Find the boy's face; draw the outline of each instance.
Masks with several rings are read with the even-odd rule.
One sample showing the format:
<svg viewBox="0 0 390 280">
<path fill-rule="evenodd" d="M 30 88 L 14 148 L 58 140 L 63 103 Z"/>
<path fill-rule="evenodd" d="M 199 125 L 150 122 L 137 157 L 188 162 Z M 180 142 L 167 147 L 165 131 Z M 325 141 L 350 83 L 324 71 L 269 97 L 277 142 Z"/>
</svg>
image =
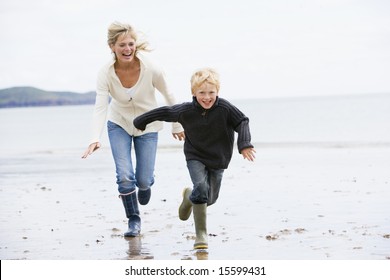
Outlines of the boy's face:
<svg viewBox="0 0 390 280">
<path fill-rule="evenodd" d="M 204 82 L 193 94 L 196 98 L 197 102 L 205 109 L 210 109 L 214 104 L 218 95 L 217 87 L 214 85 L 208 82 Z"/>
</svg>

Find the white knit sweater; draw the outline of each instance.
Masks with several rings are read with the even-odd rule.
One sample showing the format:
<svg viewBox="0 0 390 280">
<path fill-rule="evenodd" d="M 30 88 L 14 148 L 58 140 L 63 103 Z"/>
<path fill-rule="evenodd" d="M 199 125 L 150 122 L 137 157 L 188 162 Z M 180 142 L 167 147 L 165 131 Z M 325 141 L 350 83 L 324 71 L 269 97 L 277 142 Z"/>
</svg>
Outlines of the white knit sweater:
<svg viewBox="0 0 390 280">
<path fill-rule="evenodd" d="M 99 142 L 104 127 L 107 119 L 119 125 L 132 136 L 138 136 L 146 133 L 157 132 L 163 128 L 163 124 L 157 121 L 148 125 L 145 130 L 141 132 L 134 127 L 133 122 L 134 118 L 148 111 L 157 107 L 157 102 L 155 94 L 155 88 L 163 95 L 168 105 L 175 105 L 175 100 L 172 94 L 170 94 L 162 70 L 151 63 L 148 58 L 138 52 L 137 55 L 141 63 L 140 76 L 136 84 L 132 88 L 130 97 L 128 89 L 124 88 L 115 72 L 114 65 L 115 61 L 113 59 L 101 69 L 98 75 L 96 91 L 96 99 L 93 116 L 92 129 L 92 137 L 89 143 Z M 183 131 L 182 125 L 175 123 L 172 126 L 172 133 L 177 133 Z"/>
</svg>

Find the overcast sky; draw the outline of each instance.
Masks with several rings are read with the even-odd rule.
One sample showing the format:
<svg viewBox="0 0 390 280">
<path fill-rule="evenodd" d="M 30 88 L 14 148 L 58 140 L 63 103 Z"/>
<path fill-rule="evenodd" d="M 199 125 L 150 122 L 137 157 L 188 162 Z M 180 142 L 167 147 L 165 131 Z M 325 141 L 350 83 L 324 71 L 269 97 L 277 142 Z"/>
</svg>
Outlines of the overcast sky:
<svg viewBox="0 0 390 280">
<path fill-rule="evenodd" d="M 221 1 L 203 0 L 105 0 L 0 0 L 0 89 L 17 86 L 32 86 L 47 90 L 85 92 L 94 90 L 97 71 L 112 57 L 106 42 L 107 26 L 115 20 L 132 24 L 137 30 L 142 31 L 154 50 L 150 55 L 165 70 L 172 90 L 179 100 L 187 100 L 190 90 L 189 79 L 195 69 L 205 66 L 215 67 L 220 73 L 222 85 L 220 94 L 227 98 L 257 98 L 390 92 L 390 0 L 226 0 Z"/>
</svg>

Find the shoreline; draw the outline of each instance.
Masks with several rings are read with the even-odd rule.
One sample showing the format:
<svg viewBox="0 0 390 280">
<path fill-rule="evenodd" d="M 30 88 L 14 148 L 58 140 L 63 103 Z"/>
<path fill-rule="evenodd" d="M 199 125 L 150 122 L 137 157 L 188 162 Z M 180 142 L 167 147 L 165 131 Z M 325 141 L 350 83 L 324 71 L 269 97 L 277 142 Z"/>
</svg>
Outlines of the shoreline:
<svg viewBox="0 0 390 280">
<path fill-rule="evenodd" d="M 253 144 L 257 150 L 267 149 L 284 148 L 282 149 L 297 148 L 337 149 L 341 149 L 378 148 L 390 148 L 390 142 L 384 141 L 326 141 L 322 142 L 318 141 L 289 141 L 287 142 L 253 142 Z M 40 148 L 32 150 L 14 149 L 16 150 L 8 149 L 0 150 L 0 157 L 17 157 L 25 155 L 44 154 L 61 154 L 82 153 L 85 147 L 70 147 L 58 149 L 53 147 L 48 149 Z M 181 152 L 183 147 L 182 141 L 177 144 L 158 144 L 158 150 L 163 151 L 170 151 Z M 104 150 L 110 152 L 109 144 L 104 141 L 100 150 L 100 152 Z M 236 147 L 236 142 L 233 146 Z"/>
</svg>

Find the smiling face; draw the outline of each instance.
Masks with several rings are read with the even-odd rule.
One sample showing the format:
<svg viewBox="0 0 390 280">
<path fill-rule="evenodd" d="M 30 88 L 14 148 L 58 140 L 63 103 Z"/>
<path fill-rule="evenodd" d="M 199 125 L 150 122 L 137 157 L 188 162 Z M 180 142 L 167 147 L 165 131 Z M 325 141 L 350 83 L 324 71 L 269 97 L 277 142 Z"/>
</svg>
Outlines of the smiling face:
<svg viewBox="0 0 390 280">
<path fill-rule="evenodd" d="M 126 63 L 133 61 L 136 51 L 136 41 L 134 40 L 130 34 L 124 34 L 120 36 L 119 36 L 115 43 L 110 46 L 118 61 Z"/>
<path fill-rule="evenodd" d="M 205 82 L 201 84 L 198 88 L 194 90 L 193 94 L 196 98 L 197 102 L 205 109 L 210 109 L 214 104 L 218 95 L 218 91 L 217 86 L 213 84 L 206 81 Z"/>
</svg>

